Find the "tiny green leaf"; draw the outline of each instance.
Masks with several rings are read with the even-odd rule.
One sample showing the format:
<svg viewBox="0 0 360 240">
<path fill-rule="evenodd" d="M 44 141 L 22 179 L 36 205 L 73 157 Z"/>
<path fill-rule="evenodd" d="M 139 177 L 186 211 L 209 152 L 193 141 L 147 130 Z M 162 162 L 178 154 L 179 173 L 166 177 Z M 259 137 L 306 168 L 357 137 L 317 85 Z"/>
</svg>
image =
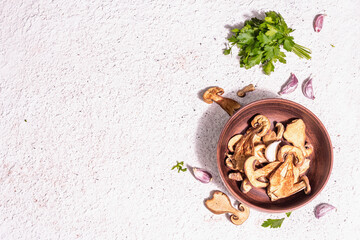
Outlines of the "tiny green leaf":
<svg viewBox="0 0 360 240">
<path fill-rule="evenodd" d="M 333 44 L 329 44 L 332 45 L 330 46 L 334 48 L 335 46 Z"/>
<path fill-rule="evenodd" d="M 180 171 L 184 172 L 188 169 L 186 168 L 182 168 L 182 167 L 184 163 L 183 161 L 179 162 L 177 160 L 177 164 L 173 166 L 171 170 L 175 169 L 176 167 L 178 170 L 178 174 Z"/>
<path fill-rule="evenodd" d="M 236 33 L 240 31 L 239 29 L 235 28 L 231 30 L 231 32 Z"/>
<path fill-rule="evenodd" d="M 229 55 L 231 52 L 231 48 L 227 49 L 226 48 L 223 52 L 224 55 Z"/>
<path fill-rule="evenodd" d="M 282 219 L 267 219 L 266 222 L 265 220 L 261 226 L 264 227 L 276 228 L 280 228 L 285 218 L 280 218 Z"/>
<path fill-rule="evenodd" d="M 287 212 L 286 215 L 287 217 L 291 217 L 290 216 L 292 212 Z"/>
<path fill-rule="evenodd" d="M 231 43 L 236 43 L 238 40 L 237 39 L 234 35 L 232 36 L 227 40 Z"/>
</svg>

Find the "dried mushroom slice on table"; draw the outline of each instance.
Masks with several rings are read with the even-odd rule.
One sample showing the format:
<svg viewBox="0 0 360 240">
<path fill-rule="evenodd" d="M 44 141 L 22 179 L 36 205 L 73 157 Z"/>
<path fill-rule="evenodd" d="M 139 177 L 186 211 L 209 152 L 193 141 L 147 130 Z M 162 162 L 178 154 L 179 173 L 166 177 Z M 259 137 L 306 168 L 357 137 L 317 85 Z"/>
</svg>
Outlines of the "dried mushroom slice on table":
<svg viewBox="0 0 360 240">
<path fill-rule="evenodd" d="M 205 201 L 205 205 L 212 213 L 217 214 L 231 213 L 230 220 L 231 222 L 236 225 L 240 225 L 244 223 L 248 218 L 250 213 L 250 209 L 245 205 L 240 203 L 238 206 L 238 209 L 234 208 L 231 203 L 229 197 L 224 193 L 219 191 L 215 191 L 213 194 L 212 198 Z"/>
<path fill-rule="evenodd" d="M 240 97 L 245 97 L 247 92 L 250 92 L 255 90 L 255 86 L 252 84 L 250 84 L 246 86 L 237 92 L 237 95 Z"/>
<path fill-rule="evenodd" d="M 223 110 L 224 110 L 231 116 L 234 114 L 236 110 L 238 110 L 241 106 L 239 103 L 232 99 L 220 96 L 224 94 L 224 90 L 222 88 L 218 87 L 213 87 L 208 89 L 207 90 L 203 95 L 203 99 L 206 103 L 210 104 L 214 102 L 215 102 L 220 105 Z"/>
</svg>

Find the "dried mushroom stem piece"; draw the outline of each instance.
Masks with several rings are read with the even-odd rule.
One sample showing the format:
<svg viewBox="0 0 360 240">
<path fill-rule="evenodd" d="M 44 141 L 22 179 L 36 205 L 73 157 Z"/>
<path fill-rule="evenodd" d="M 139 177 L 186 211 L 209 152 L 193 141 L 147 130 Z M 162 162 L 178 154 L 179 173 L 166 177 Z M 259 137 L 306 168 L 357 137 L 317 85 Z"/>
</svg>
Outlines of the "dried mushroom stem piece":
<svg viewBox="0 0 360 240">
<path fill-rule="evenodd" d="M 281 140 L 283 136 L 284 132 L 285 129 L 283 124 L 281 123 L 277 123 L 275 126 L 277 130 L 276 139 L 277 140 Z"/>
<path fill-rule="evenodd" d="M 235 112 L 235 111 L 239 109 L 241 106 L 239 103 L 232 99 L 223 97 L 220 95 L 223 95 L 224 91 L 222 88 L 218 87 L 211 87 L 213 88 L 209 88 L 203 95 L 203 99 L 206 103 L 210 104 L 213 102 L 215 102 L 221 106 L 223 110 L 225 110 L 231 117 Z"/>
<path fill-rule="evenodd" d="M 232 170 L 236 170 L 236 167 L 233 161 L 234 160 L 232 160 L 230 155 L 229 154 L 225 160 L 225 165 Z"/>
<path fill-rule="evenodd" d="M 313 152 L 314 149 L 313 148 L 312 144 L 308 143 L 306 143 L 304 147 L 305 147 L 305 157 L 309 157 Z"/>
<path fill-rule="evenodd" d="M 301 176 L 305 175 L 307 171 L 310 167 L 310 162 L 312 161 L 308 158 L 307 157 L 304 161 L 304 162 L 299 168 L 299 175 Z"/>
<path fill-rule="evenodd" d="M 283 145 L 278 152 L 277 157 L 277 158 L 280 162 L 284 162 L 284 159 L 289 155 L 293 155 L 296 161 L 295 166 L 297 167 L 301 166 L 304 162 L 305 158 L 300 148 L 293 146 L 287 145 Z"/>
<path fill-rule="evenodd" d="M 250 182 L 248 178 L 244 178 L 244 179 L 241 184 L 241 187 L 240 188 L 243 193 L 248 193 L 253 187 Z"/>
<path fill-rule="evenodd" d="M 274 126 L 277 128 L 277 132 L 275 133 L 274 131 L 270 130 L 268 132 L 264 137 L 263 135 L 263 142 L 267 145 L 271 144 L 273 142 L 281 140 L 283 136 L 284 131 L 284 127 L 283 124 L 279 123 L 278 123 Z"/>
<path fill-rule="evenodd" d="M 237 181 L 242 181 L 243 179 L 243 178 L 240 172 L 230 172 L 228 175 L 229 179 Z"/>
<path fill-rule="evenodd" d="M 250 211 L 248 207 L 241 203 L 238 205 L 238 209 L 234 208 L 231 204 L 229 197 L 224 193 L 220 191 L 215 191 L 213 194 L 212 198 L 205 201 L 205 205 L 212 213 L 217 214 L 221 214 L 228 213 L 233 214 L 230 216 L 230 220 L 233 224 L 237 225 L 241 225 L 242 224 L 248 219 Z"/>
<path fill-rule="evenodd" d="M 241 184 L 240 189 L 243 193 L 248 193 L 253 187 L 248 178 L 245 177 Z M 265 177 L 266 176 L 262 176 L 257 179 L 260 181 L 266 183 L 268 182 L 267 176 Z"/>
<path fill-rule="evenodd" d="M 307 194 L 311 193 L 311 187 L 307 176 L 302 176 L 300 180 L 302 180 L 294 185 L 288 193 L 281 197 L 283 198 L 288 197 L 301 191 L 304 190 L 305 194 Z"/>
<path fill-rule="evenodd" d="M 265 136 L 264 135 L 262 139 L 265 145 L 269 145 L 277 140 L 276 133 L 274 131 L 270 130 L 269 131 Z"/>
<path fill-rule="evenodd" d="M 264 163 L 268 162 L 268 161 L 265 156 L 265 152 L 266 148 L 265 144 L 259 144 L 254 147 L 254 156 L 258 157 L 259 164 L 260 163 Z"/>
<path fill-rule="evenodd" d="M 268 182 L 260 181 L 259 178 L 268 176 L 279 166 L 280 162 L 278 161 L 273 162 L 268 164 L 262 168 L 255 170 L 255 166 L 258 162 L 259 158 L 254 156 L 250 157 L 245 161 L 244 168 L 245 173 L 250 183 L 255 187 L 259 188 L 263 188 L 267 187 L 269 183 Z"/>
<path fill-rule="evenodd" d="M 234 152 L 235 151 L 235 147 L 236 145 L 240 140 L 242 138 L 242 134 L 237 134 L 233 136 L 233 138 L 232 136 L 228 142 L 228 149 L 230 152 Z"/>
<path fill-rule="evenodd" d="M 271 124 L 269 120 L 266 116 L 262 115 L 256 115 L 252 121 L 251 120 L 251 124 L 254 129 L 258 129 L 258 131 L 256 134 L 261 137 L 263 137 L 270 129 Z"/>
<path fill-rule="evenodd" d="M 237 95 L 240 97 L 245 97 L 246 93 L 249 92 L 254 91 L 255 89 L 254 85 L 252 84 L 250 84 L 248 85 L 242 89 L 237 92 Z"/>
<path fill-rule="evenodd" d="M 301 179 L 301 177 L 305 175 L 310 166 L 310 162 L 311 160 L 307 158 L 303 161 L 305 162 L 299 167 L 295 167 L 294 170 L 294 183 L 298 183 Z"/>
</svg>

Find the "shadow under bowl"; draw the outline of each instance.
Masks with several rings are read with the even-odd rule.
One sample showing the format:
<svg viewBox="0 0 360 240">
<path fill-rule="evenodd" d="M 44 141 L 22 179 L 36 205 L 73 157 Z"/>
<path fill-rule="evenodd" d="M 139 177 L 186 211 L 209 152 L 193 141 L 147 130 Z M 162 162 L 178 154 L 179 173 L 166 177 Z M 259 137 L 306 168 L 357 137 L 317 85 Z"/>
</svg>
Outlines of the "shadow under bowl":
<svg viewBox="0 0 360 240">
<path fill-rule="evenodd" d="M 291 211 L 301 207 L 313 200 L 321 191 L 324 187 L 328 180 L 333 166 L 333 150 L 330 138 L 324 126 L 321 122 L 312 112 L 301 105 L 291 101 L 283 99 L 266 99 L 254 102 L 247 105 L 238 110 L 227 122 L 220 136 L 217 147 L 217 163 L 221 178 L 229 191 L 237 200 L 259 211 L 275 213 Z M 302 191 L 286 198 L 275 201 L 271 201 L 267 194 L 265 189 L 254 188 L 245 194 L 240 189 L 241 182 L 237 182 L 228 178 L 228 174 L 231 170 L 225 166 L 226 153 L 228 152 L 227 145 L 230 138 L 236 134 L 241 133 L 248 129 L 250 120 L 259 113 L 267 117 L 272 124 L 270 129 L 274 129 L 274 123 L 281 122 L 286 127 L 287 123 L 294 119 L 301 118 L 304 122 L 306 126 L 306 140 L 312 144 L 314 148 L 313 152 L 310 156 L 311 160 L 310 167 L 307 176 L 309 180 L 311 188 L 311 193 L 307 195 Z"/>
</svg>

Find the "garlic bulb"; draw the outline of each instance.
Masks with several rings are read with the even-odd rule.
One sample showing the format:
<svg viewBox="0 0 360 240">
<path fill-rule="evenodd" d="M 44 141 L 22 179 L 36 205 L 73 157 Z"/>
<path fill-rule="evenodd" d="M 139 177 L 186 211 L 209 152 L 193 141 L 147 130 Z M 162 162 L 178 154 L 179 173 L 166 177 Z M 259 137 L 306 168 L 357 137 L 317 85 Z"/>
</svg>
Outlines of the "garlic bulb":
<svg viewBox="0 0 360 240">
<path fill-rule="evenodd" d="M 325 214 L 334 209 L 336 209 L 335 207 L 327 203 L 323 203 L 318 205 L 317 205 L 314 212 L 315 213 L 315 217 L 319 219 L 319 218 L 324 216 Z"/>
<path fill-rule="evenodd" d="M 195 178 L 201 182 L 204 183 L 209 183 L 212 179 L 212 175 L 208 172 L 204 170 L 196 168 L 193 168 L 193 173 Z"/>
<path fill-rule="evenodd" d="M 266 159 L 270 162 L 272 162 L 276 160 L 276 156 L 279 144 L 282 142 L 280 141 L 276 141 L 268 145 L 265 151 L 265 155 Z"/>
</svg>

